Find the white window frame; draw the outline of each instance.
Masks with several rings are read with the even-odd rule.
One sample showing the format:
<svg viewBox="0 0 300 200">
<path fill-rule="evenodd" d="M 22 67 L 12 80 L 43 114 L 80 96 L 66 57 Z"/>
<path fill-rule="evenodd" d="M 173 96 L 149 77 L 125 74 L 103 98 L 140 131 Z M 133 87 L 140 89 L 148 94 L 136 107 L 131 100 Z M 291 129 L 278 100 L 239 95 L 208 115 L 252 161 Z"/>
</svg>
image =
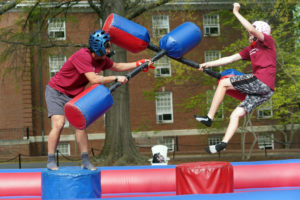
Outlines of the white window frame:
<svg viewBox="0 0 300 200">
<path fill-rule="evenodd" d="M 158 38 L 160 38 L 166 34 L 169 33 L 170 29 L 169 20 L 169 16 L 167 15 L 153 15 L 152 18 L 152 36 Z"/>
<path fill-rule="evenodd" d="M 174 120 L 172 119 L 174 118 L 173 113 L 173 107 L 172 92 L 160 92 L 156 93 L 156 120 L 157 124 L 168 123 L 173 123 Z M 165 118 L 169 115 L 171 115 L 171 119 L 167 119 Z"/>
<path fill-rule="evenodd" d="M 219 36 L 220 34 L 220 27 L 219 18 L 219 14 L 204 14 L 203 17 L 203 24 L 204 36 Z M 217 29 L 217 33 L 212 33 L 213 31 L 211 30 L 216 29 Z"/>
<path fill-rule="evenodd" d="M 272 103 L 272 99 L 269 100 L 260 106 L 257 110 L 257 118 L 259 119 L 263 119 L 272 118 L 273 116 Z M 267 114 L 270 113 L 269 115 Z"/>
<path fill-rule="evenodd" d="M 204 58 L 205 62 L 207 62 L 219 59 L 221 58 L 221 51 L 217 50 L 207 50 L 209 51 L 204 51 Z M 220 72 L 222 71 L 222 67 L 220 66 L 216 67 L 210 67 L 210 69 L 215 71 Z"/>
<path fill-rule="evenodd" d="M 157 61 L 155 63 L 155 71 L 154 75 L 156 78 L 159 77 L 171 77 L 172 72 L 171 69 L 171 64 L 170 59 L 166 56 L 163 57 Z"/>
<path fill-rule="evenodd" d="M 50 40 L 66 40 L 66 26 L 65 19 L 61 18 L 53 18 L 48 20 L 48 36 Z M 63 33 L 63 37 L 56 36 L 57 33 Z"/>
<path fill-rule="evenodd" d="M 258 136 L 258 148 L 261 149 L 274 149 L 274 134 L 272 133 L 259 133 Z"/>
<path fill-rule="evenodd" d="M 160 144 L 164 145 L 168 147 L 168 152 L 174 152 L 174 148 L 175 142 L 174 137 L 160 137 L 158 140 L 158 144 Z"/>
<path fill-rule="evenodd" d="M 71 152 L 70 154 L 70 144 L 65 142 L 59 142 L 58 147 L 57 145 L 57 149 L 62 155 L 66 156 L 70 156 Z"/>
<path fill-rule="evenodd" d="M 223 136 L 219 135 L 221 136 L 214 135 L 216 136 L 209 136 L 208 139 L 208 145 L 215 145 L 222 142 Z"/>
<path fill-rule="evenodd" d="M 215 60 L 221 58 L 221 51 L 219 50 L 206 50 L 208 51 L 204 51 L 204 54 L 205 62 L 207 62 Z"/>
<path fill-rule="evenodd" d="M 66 56 L 60 55 L 50 55 L 49 58 L 49 78 L 51 79 L 54 75 L 55 73 L 59 71 L 62 66 L 66 61 Z"/>
</svg>

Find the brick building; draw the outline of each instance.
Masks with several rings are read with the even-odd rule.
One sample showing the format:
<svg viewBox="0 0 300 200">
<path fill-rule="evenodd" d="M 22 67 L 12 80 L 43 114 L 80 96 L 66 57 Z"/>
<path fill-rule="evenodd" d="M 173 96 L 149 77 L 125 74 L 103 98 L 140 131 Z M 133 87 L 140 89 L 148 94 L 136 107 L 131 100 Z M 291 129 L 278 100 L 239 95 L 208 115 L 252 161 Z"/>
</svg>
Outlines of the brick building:
<svg viewBox="0 0 300 200">
<path fill-rule="evenodd" d="M 208 108 L 216 84 L 211 77 L 188 67 L 187 73 L 192 77 L 192 81 L 181 84 L 169 83 L 160 88 L 156 98 L 149 99 L 144 93 L 153 89 L 155 80 L 173 77 L 179 67 L 179 63 L 164 57 L 155 64 L 155 71 L 140 74 L 130 81 L 130 108 L 131 128 L 137 145 L 142 152 L 154 144 L 161 143 L 169 146 L 170 151 L 174 151 L 175 144 L 177 144 L 176 150 L 183 151 L 202 151 L 204 146 L 215 143 L 221 140 L 228 122 L 229 112 L 220 107 L 217 123 L 219 128 L 213 128 L 207 129 L 196 122 L 193 118 L 193 114 L 202 112 L 198 107 L 186 111 L 181 104 L 187 99 L 196 94 L 203 94 L 202 101 L 207 102 Z M 9 73 L 1 80 L 0 91 L 0 156 L 14 155 L 20 153 L 28 155 L 41 155 L 47 153 L 47 136 L 51 127 L 50 121 L 47 117 L 47 111 L 44 96 L 45 87 L 49 80 L 72 53 L 79 49 L 74 47 L 41 49 L 40 53 L 38 48 L 25 51 L 22 58 L 14 58 L 17 65 L 22 71 L 17 74 Z M 192 11 L 183 9 L 187 4 L 184 0 L 177 2 L 146 13 L 134 20 L 148 29 L 153 43 L 157 42 L 162 36 L 185 21 L 191 21 L 199 26 L 203 34 L 202 42 L 194 49 L 185 56 L 199 63 L 216 59 L 222 56 L 221 50 L 226 45 L 241 37 L 241 33 L 235 32 L 229 27 L 222 26 L 218 9 L 226 9 L 231 10 L 233 3 L 224 1 L 213 1 L 209 3 L 202 1 L 193 1 Z M 101 23 L 85 1 L 83 1 L 72 9 L 67 19 L 60 17 L 49 19 L 47 33 L 41 35 L 41 40 L 59 40 L 71 43 L 86 43 L 91 32 L 101 27 Z M 258 142 L 255 149 L 262 148 L 279 149 L 283 146 L 274 142 L 274 138 L 281 139 L 281 134 L 276 134 L 280 128 L 272 118 L 272 107 L 271 102 L 255 110 L 252 118 L 253 130 L 258 134 Z M 67 122 L 60 140 L 59 150 L 67 155 L 77 155 L 79 151 L 75 142 L 74 128 Z M 103 116 L 87 129 L 89 136 L 89 145 L 96 150 L 101 150 L 105 136 L 105 130 Z M 0 29 L 13 26 L 18 17 L 23 15 L 22 9 L 27 4 L 23 4 L 3 16 L 0 21 Z M 138 54 L 127 53 L 127 61 L 134 61 L 144 57 L 151 57 L 154 53 L 148 50 Z M 241 149 L 241 135 L 236 133 L 228 149 Z M 252 142 L 252 138 L 247 136 L 246 149 Z M 10 66 L 9 61 L 2 68 L 2 72 Z M 300 143 L 300 138 L 295 138 L 295 143 Z M 219 38 L 228 38 L 225 42 Z M 246 132 L 250 132 L 249 126 Z M 238 132 L 243 132 L 240 128 Z"/>
</svg>

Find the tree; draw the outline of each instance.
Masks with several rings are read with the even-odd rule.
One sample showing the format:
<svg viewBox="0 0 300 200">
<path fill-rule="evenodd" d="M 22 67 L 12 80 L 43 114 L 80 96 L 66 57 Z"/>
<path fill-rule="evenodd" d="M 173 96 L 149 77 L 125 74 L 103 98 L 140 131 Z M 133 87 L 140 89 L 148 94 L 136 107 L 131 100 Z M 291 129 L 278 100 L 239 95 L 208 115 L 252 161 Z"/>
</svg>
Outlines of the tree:
<svg viewBox="0 0 300 200">
<path fill-rule="evenodd" d="M 113 97 L 115 101 L 114 106 L 107 112 L 105 117 L 106 131 L 106 137 L 104 146 L 101 152 L 98 157 L 101 161 L 105 161 L 108 165 L 115 162 L 115 165 L 122 165 L 135 164 L 145 162 L 145 158 L 138 152 L 133 141 L 131 133 L 129 110 L 129 98 L 128 83 L 119 88 L 113 93 Z M 101 1 L 102 15 L 100 15 L 99 10 L 93 6 L 101 18 L 105 20 L 110 13 L 115 13 L 121 16 L 123 16 L 129 19 L 132 19 L 138 16 L 144 12 L 148 10 L 159 6 L 169 2 L 168 0 L 158 1 L 154 3 L 148 4 L 143 1 L 126 1 L 116 0 L 114 1 L 106 0 Z M 115 47 L 118 53 L 114 57 L 115 62 L 122 62 L 126 61 L 126 51 L 118 47 Z M 113 73 L 110 71 L 105 71 L 105 75 L 110 75 Z M 119 74 L 125 74 L 125 72 Z"/>
<path fill-rule="evenodd" d="M 23 0 L 12 0 L 14 1 L 10 1 L 3 3 L 0 9 L 0 15 L 1 15 L 8 11 L 12 9 Z"/>
</svg>

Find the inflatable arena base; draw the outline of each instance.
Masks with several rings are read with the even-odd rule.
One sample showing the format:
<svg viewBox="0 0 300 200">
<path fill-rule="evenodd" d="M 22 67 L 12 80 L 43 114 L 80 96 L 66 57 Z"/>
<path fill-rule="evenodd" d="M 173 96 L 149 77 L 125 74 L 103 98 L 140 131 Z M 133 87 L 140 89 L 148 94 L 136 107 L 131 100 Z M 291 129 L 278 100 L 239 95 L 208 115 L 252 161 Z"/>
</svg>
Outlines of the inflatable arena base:
<svg viewBox="0 0 300 200">
<path fill-rule="evenodd" d="M 0 170 L 0 199 L 21 200 L 62 199 L 100 199 L 104 198 L 120 200 L 164 199 L 184 200 L 182 199 L 201 200 L 263 200 L 267 199 L 276 200 L 300 200 L 300 159 L 285 160 L 221 163 L 223 162 L 207 162 L 185 163 L 179 165 L 155 166 L 100 167 L 95 171 L 83 170 L 78 167 L 62 167 L 59 171 L 53 172 L 46 169 L 4 169 Z"/>
</svg>

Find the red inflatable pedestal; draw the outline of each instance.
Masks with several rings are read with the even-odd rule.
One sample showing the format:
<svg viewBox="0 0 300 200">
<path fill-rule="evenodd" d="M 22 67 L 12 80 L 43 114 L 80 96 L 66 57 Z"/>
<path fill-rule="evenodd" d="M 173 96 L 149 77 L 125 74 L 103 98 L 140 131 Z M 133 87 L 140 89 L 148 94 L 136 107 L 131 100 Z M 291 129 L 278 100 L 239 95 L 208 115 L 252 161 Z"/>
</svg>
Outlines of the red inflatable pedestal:
<svg viewBox="0 0 300 200">
<path fill-rule="evenodd" d="M 186 163 L 176 166 L 176 195 L 195 194 L 205 194 L 226 193 L 233 193 L 233 169 L 232 165 L 228 162 L 216 162 L 212 161 L 210 162 L 204 162 Z"/>
</svg>

